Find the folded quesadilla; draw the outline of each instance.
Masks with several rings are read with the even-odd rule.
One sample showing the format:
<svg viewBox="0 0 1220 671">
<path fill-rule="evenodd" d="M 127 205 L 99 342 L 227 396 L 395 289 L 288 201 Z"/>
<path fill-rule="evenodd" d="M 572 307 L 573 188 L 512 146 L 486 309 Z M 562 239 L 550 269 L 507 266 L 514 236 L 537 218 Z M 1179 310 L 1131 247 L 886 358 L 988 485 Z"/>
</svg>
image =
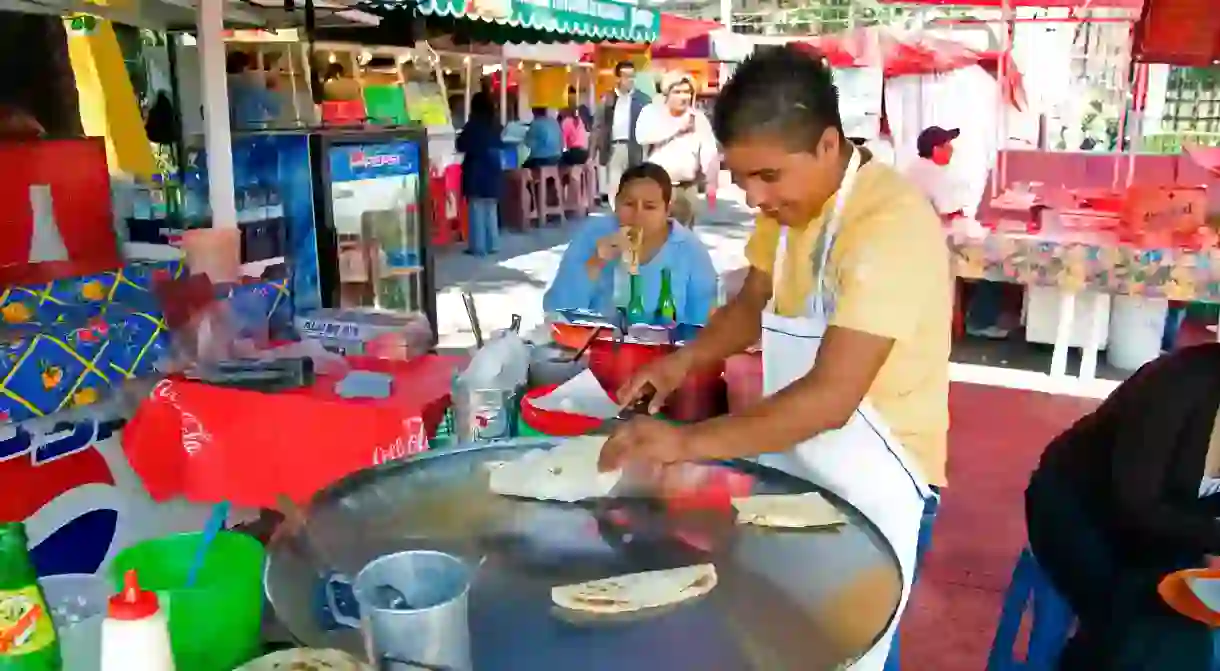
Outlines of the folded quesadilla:
<svg viewBox="0 0 1220 671">
<path fill-rule="evenodd" d="M 550 449 L 532 450 L 511 461 L 492 465 L 489 469 L 490 473 L 489 488 L 496 494 L 552 501 L 575 502 L 609 495 L 621 477 L 621 472 L 599 473 L 597 463 L 605 438 L 587 436 L 568 439 Z"/>
<path fill-rule="evenodd" d="M 737 519 L 739 523 L 778 528 L 808 528 L 837 526 L 847 523 L 846 517 L 817 492 L 791 495 L 759 495 L 732 499 L 732 505 L 737 511 Z"/>
<path fill-rule="evenodd" d="M 578 612 L 609 615 L 621 614 L 673 605 L 706 595 L 717 585 L 718 579 L 714 564 L 702 564 L 693 566 L 631 574 L 570 585 L 554 587 L 552 591 L 552 601 L 557 607 Z"/>
<path fill-rule="evenodd" d="M 239 667 L 238 671 L 373 671 L 371 667 L 348 653 L 333 649 L 296 648 L 272 653 Z"/>
</svg>

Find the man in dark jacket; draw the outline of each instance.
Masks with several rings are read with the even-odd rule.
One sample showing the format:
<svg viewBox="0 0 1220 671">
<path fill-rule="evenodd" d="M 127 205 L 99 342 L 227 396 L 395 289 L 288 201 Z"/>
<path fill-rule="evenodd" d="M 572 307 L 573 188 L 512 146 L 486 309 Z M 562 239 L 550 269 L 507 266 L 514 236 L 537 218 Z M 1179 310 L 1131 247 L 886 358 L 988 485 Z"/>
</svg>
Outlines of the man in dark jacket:
<svg viewBox="0 0 1220 671">
<path fill-rule="evenodd" d="M 613 204 L 613 194 L 617 193 L 619 181 L 624 170 L 644 162 L 643 148 L 636 138 L 635 127 L 640 114 L 650 101 L 648 96 L 635 88 L 635 69 L 631 62 L 624 61 L 615 65 L 616 87 L 605 98 L 599 109 L 599 116 L 595 125 L 595 139 L 593 145 L 599 155 L 601 164 L 608 172 L 608 193 Z"/>
</svg>

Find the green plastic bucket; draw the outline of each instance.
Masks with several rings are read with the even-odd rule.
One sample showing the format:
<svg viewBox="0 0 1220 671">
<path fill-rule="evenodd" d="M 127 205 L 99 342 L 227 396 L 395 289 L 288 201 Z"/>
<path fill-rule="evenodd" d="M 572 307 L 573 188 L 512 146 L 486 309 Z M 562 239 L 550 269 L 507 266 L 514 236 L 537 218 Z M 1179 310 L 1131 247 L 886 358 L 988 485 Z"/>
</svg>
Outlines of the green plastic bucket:
<svg viewBox="0 0 1220 671">
<path fill-rule="evenodd" d="M 262 577 L 265 550 L 257 540 L 244 534 L 221 532 L 212 543 L 193 588 L 184 586 L 202 535 L 198 533 L 179 534 L 141 542 L 120 552 L 112 564 L 111 575 L 117 589 L 126 570 L 136 569 L 142 588 L 157 592 L 162 607 L 167 612 L 176 671 L 230 671 L 258 656 L 261 651 L 260 637 L 263 598 Z"/>
</svg>

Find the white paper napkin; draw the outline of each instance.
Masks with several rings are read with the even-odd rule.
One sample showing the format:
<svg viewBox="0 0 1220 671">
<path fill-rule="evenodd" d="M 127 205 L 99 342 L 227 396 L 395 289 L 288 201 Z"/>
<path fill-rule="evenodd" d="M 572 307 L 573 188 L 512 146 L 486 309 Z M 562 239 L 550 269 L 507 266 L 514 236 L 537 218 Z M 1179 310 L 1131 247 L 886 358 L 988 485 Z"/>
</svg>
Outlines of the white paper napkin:
<svg viewBox="0 0 1220 671">
<path fill-rule="evenodd" d="M 606 419 L 614 417 L 619 413 L 619 407 L 607 394 L 591 371 L 585 370 L 550 393 L 532 400 L 534 407 L 547 411 L 555 411 Z"/>
</svg>

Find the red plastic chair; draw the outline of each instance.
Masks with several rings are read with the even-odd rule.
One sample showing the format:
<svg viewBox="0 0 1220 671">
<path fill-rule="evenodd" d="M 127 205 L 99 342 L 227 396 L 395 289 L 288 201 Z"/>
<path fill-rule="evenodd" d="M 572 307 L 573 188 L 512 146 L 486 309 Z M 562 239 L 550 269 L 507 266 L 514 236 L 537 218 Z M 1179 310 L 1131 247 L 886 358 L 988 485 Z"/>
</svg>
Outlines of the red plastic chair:
<svg viewBox="0 0 1220 671">
<path fill-rule="evenodd" d="M 431 241 L 434 246 L 443 246 L 454 242 L 453 230 L 447 215 L 447 197 L 444 177 L 434 169 L 429 175 L 428 182 L 430 209 L 430 215 Z"/>
<path fill-rule="evenodd" d="M 449 204 L 452 203 L 454 216 L 449 217 L 450 230 L 456 233 L 458 239 L 464 241 L 469 239 L 469 221 L 468 204 L 462 193 L 462 172 L 461 165 L 455 163 L 446 167 L 443 174 L 446 197 L 446 215 L 450 212 Z"/>
</svg>

